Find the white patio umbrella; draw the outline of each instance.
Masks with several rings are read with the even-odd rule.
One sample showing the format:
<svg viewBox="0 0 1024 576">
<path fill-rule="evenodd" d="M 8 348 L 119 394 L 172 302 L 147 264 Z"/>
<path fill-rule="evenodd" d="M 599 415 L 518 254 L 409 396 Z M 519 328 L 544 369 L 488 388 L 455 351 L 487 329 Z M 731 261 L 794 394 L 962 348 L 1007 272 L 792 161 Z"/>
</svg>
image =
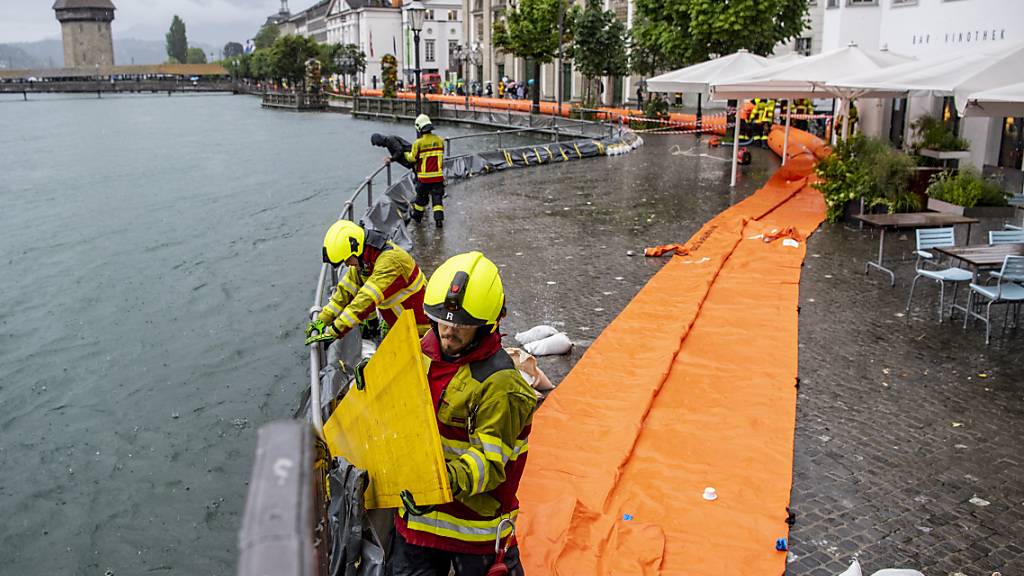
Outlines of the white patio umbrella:
<svg viewBox="0 0 1024 576">
<path fill-rule="evenodd" d="M 711 83 L 722 81 L 763 69 L 771 65 L 772 60 L 743 50 L 732 54 L 665 73 L 647 80 L 648 89 L 657 92 L 689 92 L 698 94 L 698 116 L 700 116 L 701 98 L 710 94 Z M 730 186 L 736 186 L 736 163 L 733 162 Z M 733 152 L 734 158 L 738 150 L 738 138 L 734 138 Z"/>
<path fill-rule="evenodd" d="M 830 97 L 843 99 L 842 114 L 848 118 L 849 100 L 866 95 L 870 91 L 858 90 L 850 90 L 829 86 L 828 82 L 843 76 L 882 69 L 908 61 L 910 57 L 899 55 L 886 51 L 864 50 L 853 44 L 845 47 L 770 67 L 740 78 L 712 84 L 712 97 L 719 99 L 733 99 L 759 97 L 786 99 L 808 97 Z M 787 108 L 786 136 L 784 142 L 783 161 L 788 153 L 788 132 L 790 120 Z M 849 126 L 848 119 L 844 124 L 844 139 Z M 871 91 L 874 96 L 878 91 Z"/>
<path fill-rule="evenodd" d="M 1020 82 L 967 95 L 967 104 L 964 113 L 964 117 L 1024 117 L 1024 82 Z"/>
<path fill-rule="evenodd" d="M 895 66 L 882 70 L 838 78 L 831 84 L 835 90 L 894 92 L 902 91 L 915 95 L 953 96 L 957 110 L 962 116 L 967 108 L 969 94 L 996 88 L 1024 80 L 1024 43 L 1017 43 L 1000 49 L 984 49 L 967 52 L 954 56 L 949 56 Z"/>
<path fill-rule="evenodd" d="M 963 115 L 967 117 L 1024 117 L 1024 82 L 1020 82 L 971 94 L 966 97 L 966 108 Z M 1021 169 L 1024 170 L 1024 162 Z"/>
<path fill-rule="evenodd" d="M 729 79 L 739 77 L 779 64 L 783 61 L 788 62 L 794 58 L 803 58 L 799 55 L 787 55 L 772 59 L 753 54 L 745 50 L 740 50 L 736 53 L 693 65 L 659 75 L 647 80 L 648 89 L 655 92 L 686 92 L 698 94 L 698 116 L 700 116 L 701 97 L 710 94 L 712 83 L 723 82 Z M 737 166 L 735 159 L 738 149 L 738 131 L 739 123 L 737 118 L 733 143 L 733 157 L 731 177 L 731 186 L 735 186 Z"/>
</svg>

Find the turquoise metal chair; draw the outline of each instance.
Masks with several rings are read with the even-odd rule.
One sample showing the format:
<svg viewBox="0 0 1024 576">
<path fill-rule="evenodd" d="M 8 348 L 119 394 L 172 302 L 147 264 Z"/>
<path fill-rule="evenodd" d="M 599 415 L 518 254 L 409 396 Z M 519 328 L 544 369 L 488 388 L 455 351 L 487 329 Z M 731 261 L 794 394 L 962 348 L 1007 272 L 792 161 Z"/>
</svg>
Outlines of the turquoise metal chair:
<svg viewBox="0 0 1024 576">
<path fill-rule="evenodd" d="M 944 296 L 945 288 L 947 283 L 953 284 L 954 289 L 950 311 L 951 315 L 956 299 L 956 294 L 959 283 L 969 281 L 974 277 L 970 271 L 956 267 L 940 268 L 929 268 L 925 265 L 937 261 L 936 255 L 927 250 L 938 247 L 955 246 L 955 231 L 954 227 L 921 229 L 916 230 L 917 256 L 916 271 L 910 290 L 906 310 L 909 315 L 917 281 L 923 277 L 936 281 L 940 286 L 939 322 L 943 322 Z"/>
<path fill-rule="evenodd" d="M 965 330 L 970 319 L 975 317 L 985 322 L 986 328 L 986 346 L 990 341 L 990 315 L 992 305 L 998 303 L 1008 303 L 1007 314 L 1012 306 L 1014 310 L 1014 327 L 1017 320 L 1021 302 L 1024 302 L 1024 287 L 1016 283 L 1024 281 L 1024 256 L 1008 256 L 1004 258 L 1003 264 L 997 275 L 998 282 L 993 286 L 971 283 L 966 310 L 964 325 Z M 973 310 L 972 305 L 975 296 L 988 300 L 984 316 Z M 1006 316 L 1004 314 L 1004 330 L 1006 325 Z"/>
</svg>

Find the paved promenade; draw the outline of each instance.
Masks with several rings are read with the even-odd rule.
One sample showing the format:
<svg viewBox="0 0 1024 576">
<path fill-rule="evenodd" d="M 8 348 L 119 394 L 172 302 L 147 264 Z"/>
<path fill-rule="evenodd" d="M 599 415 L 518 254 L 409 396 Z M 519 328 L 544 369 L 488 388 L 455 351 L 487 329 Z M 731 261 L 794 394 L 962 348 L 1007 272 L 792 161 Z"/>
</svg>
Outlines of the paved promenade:
<svg viewBox="0 0 1024 576">
<path fill-rule="evenodd" d="M 920 282 L 912 315 L 903 315 L 913 262 L 899 263 L 896 289 L 880 275 L 863 276 L 863 264 L 877 250 L 877 236 L 847 224 L 826 225 L 810 239 L 801 284 L 800 376 L 792 506 L 797 521 L 791 533 L 789 575 L 838 575 L 856 555 L 868 574 L 883 567 L 914 567 L 929 576 L 1024 574 L 1024 379 L 1019 368 L 1024 356 L 1023 331 L 994 332 L 992 345 L 986 348 L 982 328 L 936 323 L 937 289 Z M 502 267 L 510 314 L 503 327 L 510 334 L 542 322 L 564 329 L 577 345 L 569 356 L 541 358 L 540 365 L 557 384 L 598 334 L 667 259 L 644 259 L 643 246 L 687 240 L 705 221 L 760 186 L 779 163 L 769 151 L 755 150 L 754 162 L 736 190 L 729 192 L 727 150 L 706 148 L 687 136 L 645 136 L 646 145 L 633 154 L 508 172 L 480 177 L 449 187 L 447 226 L 439 232 L 429 223 L 412 230 L 417 256 L 427 270 L 457 251 L 481 248 Z M 908 253 L 913 234 L 886 236 L 892 256 Z M 1000 222 L 987 221 L 973 230 L 975 243 Z"/>
</svg>

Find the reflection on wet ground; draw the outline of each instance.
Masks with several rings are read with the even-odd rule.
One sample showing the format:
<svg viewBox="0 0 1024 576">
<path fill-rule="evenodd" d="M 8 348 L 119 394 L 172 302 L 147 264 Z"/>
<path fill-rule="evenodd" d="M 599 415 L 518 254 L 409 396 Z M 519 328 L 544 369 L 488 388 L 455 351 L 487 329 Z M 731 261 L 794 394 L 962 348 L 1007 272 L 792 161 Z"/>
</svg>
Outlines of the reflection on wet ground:
<svg viewBox="0 0 1024 576">
<path fill-rule="evenodd" d="M 1021 330 L 996 331 L 989 347 L 977 322 L 964 332 L 959 323 L 935 323 L 938 294 L 932 285 L 919 284 L 912 314 L 903 314 L 914 262 L 908 259 L 897 264 L 897 287 L 892 289 L 882 275 L 863 276 L 864 263 L 877 249 L 877 233 L 848 224 L 825 225 L 810 240 L 801 284 L 800 371 L 792 508 L 795 514 L 788 574 L 833 576 L 858 556 L 867 573 L 893 566 L 916 568 L 930 575 L 1024 573 L 1024 449 L 1019 448 L 1024 418 L 1024 378 L 1019 374 L 1024 348 Z M 768 151 L 754 150 L 754 165 L 744 168 L 736 191 L 728 188 L 728 150 L 712 149 L 688 136 L 645 136 L 646 145 L 631 155 L 503 172 L 448 187 L 448 220 L 443 232 L 426 223 L 412 230 L 417 258 L 428 272 L 453 253 L 480 248 L 502 267 L 510 314 L 502 326 L 508 335 L 544 322 L 565 330 L 577 345 L 568 357 L 543 357 L 539 363 L 556 384 L 665 260 L 641 257 L 644 246 L 687 240 L 705 221 L 761 186 L 779 163 Z M 913 233 L 886 237 L 891 257 L 910 254 Z M 979 243 L 1002 221 L 987 220 L 974 228 L 972 241 Z"/>
</svg>

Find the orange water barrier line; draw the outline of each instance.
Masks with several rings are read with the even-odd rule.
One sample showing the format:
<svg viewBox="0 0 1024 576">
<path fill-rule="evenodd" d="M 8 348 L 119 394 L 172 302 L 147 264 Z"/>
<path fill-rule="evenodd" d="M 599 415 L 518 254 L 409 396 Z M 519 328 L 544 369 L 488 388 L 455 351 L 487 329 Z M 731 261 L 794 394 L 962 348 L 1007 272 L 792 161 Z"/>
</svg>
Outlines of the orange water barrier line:
<svg viewBox="0 0 1024 576">
<path fill-rule="evenodd" d="M 528 113 L 532 106 L 533 101 L 470 96 L 470 105 L 477 108 Z M 633 109 L 602 107 L 596 113 L 596 119 L 603 120 L 617 121 L 621 118 L 631 118 L 642 119 L 644 115 L 641 111 Z M 708 114 L 703 116 L 702 125 L 705 132 L 722 135 L 726 133 L 726 118 L 724 114 Z M 544 101 L 540 103 L 540 113 L 546 115 L 558 115 L 568 117 L 572 105 L 563 102 L 560 114 L 557 102 Z M 452 105 L 465 105 L 466 96 L 446 95 L 429 93 L 421 95 L 426 99 Z M 696 114 L 672 113 L 668 117 L 668 122 L 692 127 L 696 126 Z M 384 93 L 379 89 L 362 89 L 361 94 L 366 96 L 379 97 Z M 402 99 L 415 100 L 415 92 L 397 92 L 396 97 Z"/>
<path fill-rule="evenodd" d="M 788 538 L 787 509 L 791 489 L 797 367 L 798 289 L 806 239 L 825 217 L 825 204 L 819 192 L 810 187 L 815 151 L 825 144 L 809 140 L 759 191 L 708 221 L 644 287 L 603 332 L 538 412 L 534 421 L 526 473 L 519 491 L 522 511 L 518 531 L 526 573 L 559 575 L 654 574 L 700 576 L 735 574 L 780 575 L 785 572 L 786 554 L 775 550 L 776 538 Z M 703 498 L 706 487 L 715 488 L 716 500 Z"/>
</svg>

